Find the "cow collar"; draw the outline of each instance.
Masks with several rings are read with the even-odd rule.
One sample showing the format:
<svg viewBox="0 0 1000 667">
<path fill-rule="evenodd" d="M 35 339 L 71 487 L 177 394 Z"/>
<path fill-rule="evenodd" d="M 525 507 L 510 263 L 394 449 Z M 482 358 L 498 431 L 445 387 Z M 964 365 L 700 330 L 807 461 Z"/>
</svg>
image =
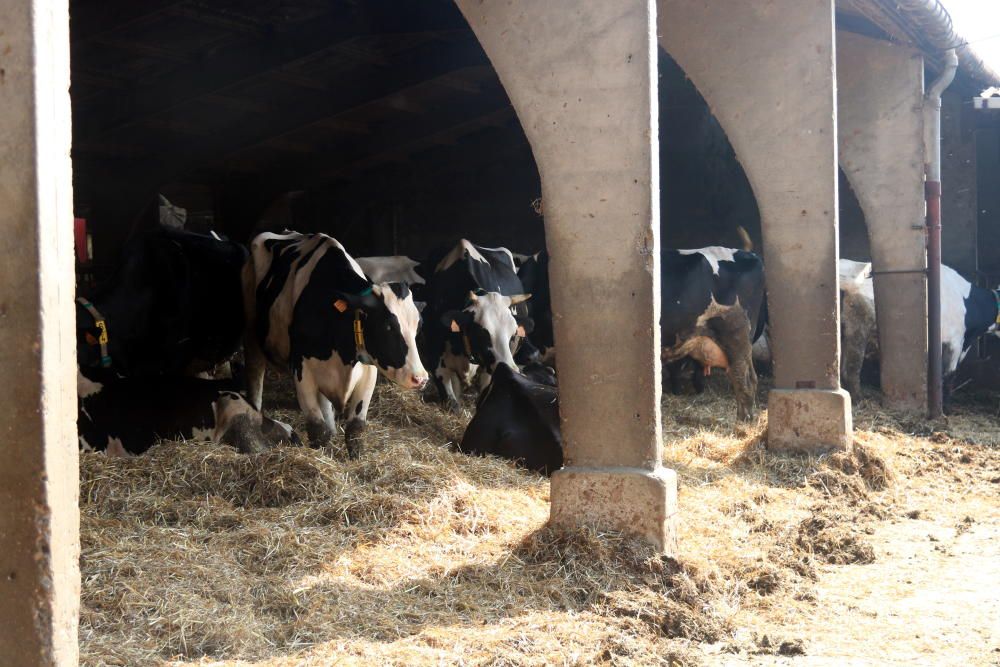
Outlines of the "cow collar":
<svg viewBox="0 0 1000 667">
<path fill-rule="evenodd" d="M 353 327 L 354 338 L 356 349 L 356 357 L 358 362 L 372 365 L 375 363 L 373 359 L 366 349 L 364 333 L 362 320 L 363 316 L 363 309 L 356 309 L 354 314 Z"/>
<path fill-rule="evenodd" d="M 108 327 L 105 318 L 91 302 L 82 297 L 79 297 L 75 300 L 88 311 L 95 323 L 95 325 L 100 331 L 98 342 L 100 346 L 101 358 L 100 362 L 102 367 L 107 368 L 111 366 L 111 359 L 108 353 L 108 346 L 109 340 Z"/>
</svg>

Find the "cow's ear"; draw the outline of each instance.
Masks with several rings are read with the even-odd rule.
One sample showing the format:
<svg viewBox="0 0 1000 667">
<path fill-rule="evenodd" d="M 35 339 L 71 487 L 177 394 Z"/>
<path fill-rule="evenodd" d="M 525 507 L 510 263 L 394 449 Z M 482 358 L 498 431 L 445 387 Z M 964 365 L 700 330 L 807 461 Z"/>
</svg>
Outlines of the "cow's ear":
<svg viewBox="0 0 1000 667">
<path fill-rule="evenodd" d="M 441 323 L 452 332 L 456 333 L 460 332 L 463 327 L 467 325 L 471 317 L 470 313 L 459 310 L 453 310 L 445 313 L 441 316 Z"/>
<path fill-rule="evenodd" d="M 377 306 L 379 302 L 379 297 L 375 293 L 373 288 L 369 288 L 359 294 L 353 294 L 336 290 L 333 291 L 334 300 L 333 305 L 339 312 L 343 313 L 349 309 L 366 308 L 373 308 Z"/>
</svg>

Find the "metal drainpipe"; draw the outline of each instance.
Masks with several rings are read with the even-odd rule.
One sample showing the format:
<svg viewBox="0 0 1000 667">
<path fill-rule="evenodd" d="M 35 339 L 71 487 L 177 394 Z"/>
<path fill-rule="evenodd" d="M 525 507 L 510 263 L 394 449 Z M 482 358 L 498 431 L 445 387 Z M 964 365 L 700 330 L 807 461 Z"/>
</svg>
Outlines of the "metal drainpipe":
<svg viewBox="0 0 1000 667">
<path fill-rule="evenodd" d="M 943 378 L 941 324 L 941 190 L 941 95 L 954 78 L 958 63 L 955 49 L 949 49 L 945 55 L 944 68 L 941 74 L 931 85 L 925 96 L 925 161 L 926 179 L 925 183 L 928 279 L 928 391 L 929 417 L 935 420 L 943 414 Z"/>
</svg>

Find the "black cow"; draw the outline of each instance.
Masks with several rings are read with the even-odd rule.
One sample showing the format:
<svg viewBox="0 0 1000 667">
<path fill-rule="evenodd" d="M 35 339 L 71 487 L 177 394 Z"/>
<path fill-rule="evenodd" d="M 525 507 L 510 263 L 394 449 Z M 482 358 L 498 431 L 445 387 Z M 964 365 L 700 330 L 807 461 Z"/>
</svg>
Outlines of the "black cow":
<svg viewBox="0 0 1000 667">
<path fill-rule="evenodd" d="M 79 369 L 78 374 L 78 432 L 81 449 L 88 451 L 104 451 L 111 456 L 130 456 L 142 454 L 160 439 L 211 439 L 231 446 L 244 453 L 259 452 L 282 443 L 300 444 L 296 435 L 288 425 L 261 415 L 238 391 L 242 383 L 235 380 L 210 380 L 181 376 L 170 376 L 139 378 L 119 378 L 105 369 Z"/>
<path fill-rule="evenodd" d="M 558 394 L 555 388 L 535 382 L 517 373 L 505 363 L 499 363 L 493 373 L 491 382 L 478 401 L 476 413 L 465 431 L 460 446 L 462 452 L 480 455 L 492 455 L 512 460 L 523 467 L 548 475 L 562 467 L 563 461 L 558 405 Z"/>
<path fill-rule="evenodd" d="M 463 238 L 437 265 L 426 287 L 427 306 L 424 312 L 425 326 L 422 351 L 423 357 L 432 365 L 438 394 L 452 410 L 459 408 L 463 381 L 469 382 L 479 366 L 483 367 L 482 385 L 488 384 L 490 372 L 501 362 L 516 368 L 513 357 L 521 340 L 533 327 L 524 304 L 532 295 L 523 293 L 523 286 L 515 271 L 511 253 L 503 248 L 492 249 L 477 246 Z"/>
<path fill-rule="evenodd" d="M 551 361 L 554 357 L 554 347 L 555 343 L 553 326 L 550 287 L 548 274 L 549 260 L 547 251 L 543 250 L 533 255 L 521 257 L 517 271 L 525 292 L 531 294 L 532 298 L 527 303 L 527 311 L 533 322 L 533 330 L 523 346 L 523 352 L 519 352 L 518 361 L 526 362 L 542 360 Z"/>
<path fill-rule="evenodd" d="M 243 313 L 240 273 L 247 251 L 237 243 L 206 235 L 160 227 L 141 236 L 126 246 L 124 263 L 109 286 L 90 300 L 78 298 L 76 315 L 78 363 L 85 368 L 107 367 L 124 376 L 193 373 L 209 369 L 232 356 L 238 347 L 243 328 Z"/>
<path fill-rule="evenodd" d="M 691 357 L 707 372 L 712 368 L 726 368 L 736 397 L 738 419 L 749 419 L 755 410 L 757 379 L 752 362 L 751 345 L 763 329 L 764 276 L 762 259 L 752 252 L 716 246 L 694 250 L 663 250 L 661 265 L 661 303 L 662 359 L 669 364 Z"/>
<path fill-rule="evenodd" d="M 345 438 L 349 453 L 355 455 L 379 372 L 404 388 L 419 389 L 427 383 L 427 374 L 419 358 L 416 341 L 420 318 L 406 283 L 372 283 L 340 243 L 327 235 L 287 232 L 282 234 L 264 233 L 255 237 L 243 275 L 247 330 L 245 339 L 249 400 L 260 408 L 266 360 L 292 372 L 300 407 L 304 413 L 311 447 L 329 445 L 335 426 L 335 411 L 346 419 Z"/>
</svg>

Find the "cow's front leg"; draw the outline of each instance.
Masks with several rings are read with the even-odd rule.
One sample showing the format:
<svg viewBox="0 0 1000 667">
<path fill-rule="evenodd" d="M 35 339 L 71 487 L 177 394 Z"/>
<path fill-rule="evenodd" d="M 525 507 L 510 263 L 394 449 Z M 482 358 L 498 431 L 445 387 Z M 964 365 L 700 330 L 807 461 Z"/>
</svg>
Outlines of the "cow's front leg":
<svg viewBox="0 0 1000 667">
<path fill-rule="evenodd" d="M 692 372 L 692 383 L 697 394 L 701 394 L 704 393 L 706 372 L 710 373 L 711 367 L 702 365 L 699 361 L 691 358 Z"/>
<path fill-rule="evenodd" d="M 663 377 L 667 384 L 672 395 L 679 395 L 682 393 L 681 380 L 681 370 L 683 362 L 679 361 L 673 362 L 663 362 L 662 369 Z"/>
<path fill-rule="evenodd" d="M 306 429 L 310 448 L 322 448 L 330 445 L 333 437 L 333 428 L 324 412 L 323 401 L 329 406 L 329 402 L 320 394 L 314 378 L 308 368 L 302 367 L 302 378 L 295 377 L 295 385 L 298 402 L 306 422 Z"/>
<path fill-rule="evenodd" d="M 445 404 L 447 409 L 452 412 L 458 412 L 461 408 L 461 379 L 455 371 L 447 367 L 442 357 L 441 362 L 435 372 L 435 381 L 439 391 L 441 399 Z"/>
<path fill-rule="evenodd" d="M 264 378 L 266 366 L 266 358 L 256 340 L 254 332 L 248 330 L 244 337 L 244 360 L 245 364 L 244 373 L 248 402 L 258 410 L 262 410 L 262 399 Z"/>
<path fill-rule="evenodd" d="M 356 375 L 352 390 L 347 400 L 344 415 L 346 422 L 344 428 L 346 445 L 349 456 L 356 457 L 360 455 L 361 445 L 361 435 L 366 426 L 367 414 L 377 381 L 377 370 L 375 366 L 358 364 L 352 372 Z"/>
</svg>

